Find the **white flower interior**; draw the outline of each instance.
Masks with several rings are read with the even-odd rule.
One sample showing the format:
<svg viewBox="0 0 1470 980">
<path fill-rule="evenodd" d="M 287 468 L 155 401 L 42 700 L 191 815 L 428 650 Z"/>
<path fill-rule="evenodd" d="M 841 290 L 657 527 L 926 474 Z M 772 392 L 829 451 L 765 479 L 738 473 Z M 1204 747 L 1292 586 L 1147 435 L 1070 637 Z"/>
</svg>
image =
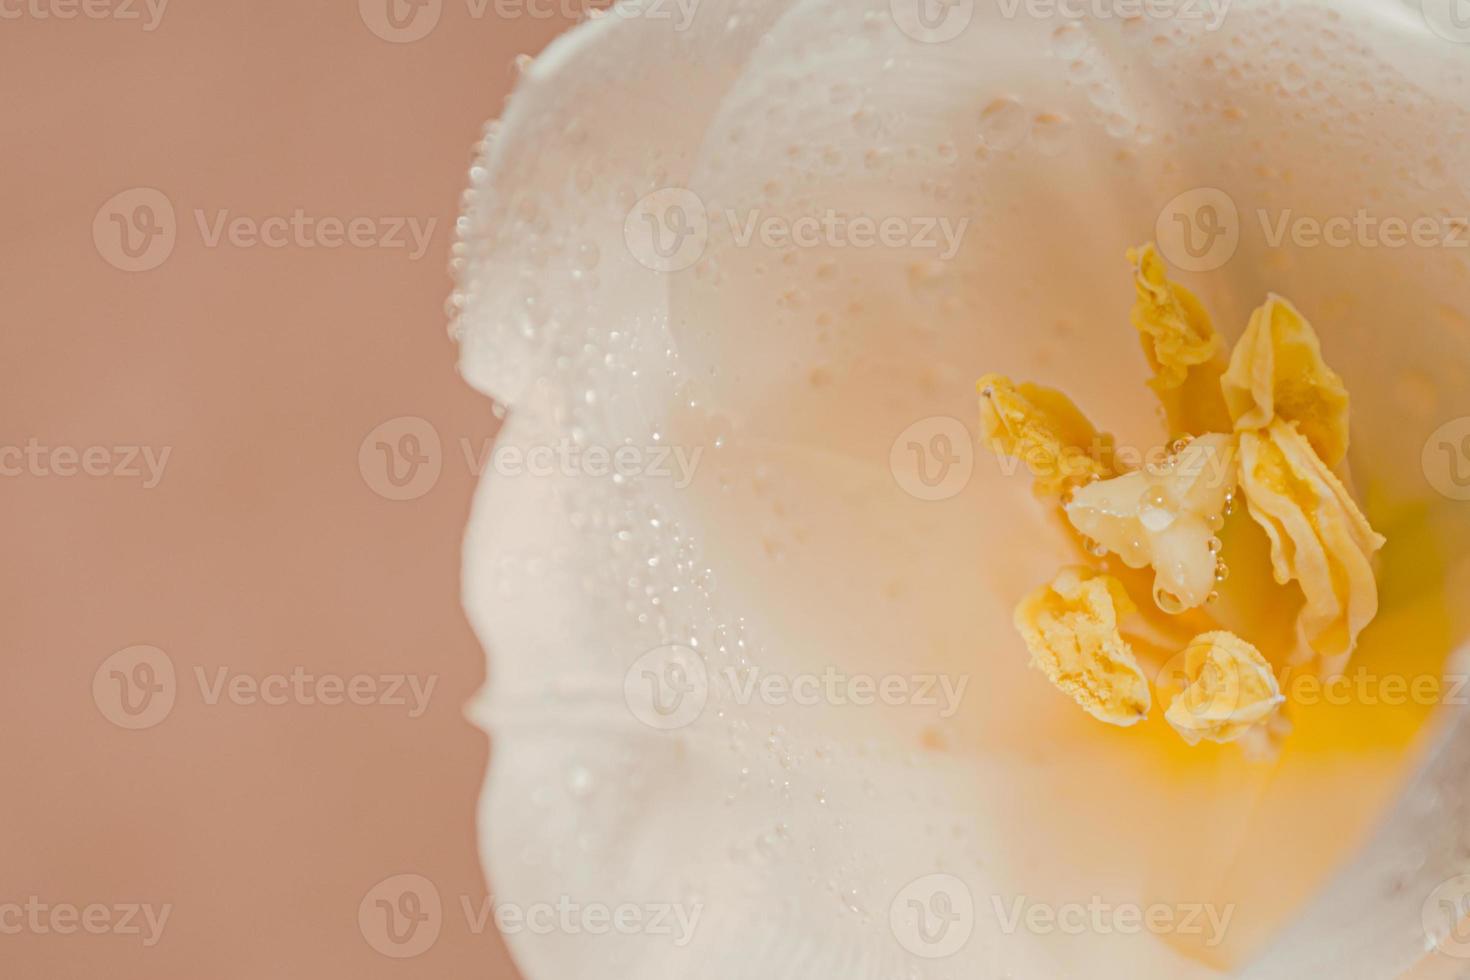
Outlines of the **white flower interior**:
<svg viewBox="0 0 1470 980">
<path fill-rule="evenodd" d="M 1356 707 L 1306 716 L 1274 765 L 1253 763 L 1231 746 L 1186 749 L 1159 716 L 1127 732 L 1097 726 L 1031 670 L 1010 621 L 1014 602 L 1075 555 L 1066 532 L 1031 501 L 1028 480 L 979 453 L 964 491 L 937 501 L 910 494 L 889 464 L 896 437 L 917 422 L 947 416 L 975 426 L 974 379 L 992 369 L 1057 385 L 1126 446 L 1165 442 L 1132 330 L 1126 248 L 1152 238 L 1167 202 L 1197 187 L 1223 190 L 1240 209 L 1239 251 L 1219 269 L 1185 276 L 1232 342 L 1268 291 L 1287 295 L 1310 316 L 1355 400 L 1350 468 L 1387 535 L 1384 610 L 1356 656 L 1380 669 L 1433 670 L 1465 631 L 1447 591 L 1466 536 L 1463 512 L 1425 486 L 1420 450 L 1439 422 L 1469 412 L 1466 250 L 1271 246 L 1281 216 L 1465 214 L 1470 81 L 1463 50 L 1434 35 L 1407 3 L 1234 3 L 1218 31 L 1192 20 L 1035 18 L 978 2 L 970 25 L 945 43 L 921 43 L 898 29 L 887 2 L 702 3 L 688 31 L 630 7 L 578 29 L 533 64 L 476 169 L 456 261 L 464 376 L 510 409 L 499 447 L 636 446 L 645 471 L 616 480 L 579 471 L 483 480 L 466 540 L 465 604 L 490 656 L 490 684 L 472 713 L 495 737 L 481 820 L 487 870 L 499 901 L 666 904 L 701 910 L 693 936 L 518 933 L 508 938 L 527 977 L 739 977 L 1212 976 L 1245 968 L 1367 837 L 1422 754 L 1422 719 Z M 1109 905 L 1234 907 L 1224 935 L 1007 929 L 1016 906 L 1087 904 L 1095 895 Z M 693 647 L 707 668 L 708 703 L 691 725 L 662 731 L 641 722 L 623 698 L 629 667 L 666 643 Z M 643 196 L 669 186 L 693 192 L 711 216 L 702 258 L 682 272 L 654 272 L 630 250 L 625 219 Z M 940 872 L 960 879 L 975 903 L 974 935 L 946 959 L 916 957 L 889 926 L 895 900 L 910 882 Z M 906 679 L 936 678 L 927 703 L 860 706 L 825 694 L 813 705 L 750 693 L 752 681 L 837 676 Z M 779 246 L 746 229 L 834 216 L 901 219 L 937 246 L 857 248 L 829 230 L 824 248 Z M 688 486 L 663 446 L 695 461 Z M 1385 944 L 1382 963 L 1398 963 L 1414 949 Z M 947 716 L 941 679 L 963 694 Z"/>
</svg>

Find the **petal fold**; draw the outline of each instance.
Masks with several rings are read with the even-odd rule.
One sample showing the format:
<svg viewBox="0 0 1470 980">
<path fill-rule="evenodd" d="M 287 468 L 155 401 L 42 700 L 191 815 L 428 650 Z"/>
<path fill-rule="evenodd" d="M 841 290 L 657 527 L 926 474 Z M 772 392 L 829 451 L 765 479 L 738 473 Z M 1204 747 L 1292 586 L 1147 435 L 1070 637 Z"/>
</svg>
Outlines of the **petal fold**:
<svg viewBox="0 0 1470 980">
<path fill-rule="evenodd" d="M 1342 379 L 1325 363 L 1317 335 L 1303 315 L 1287 300 L 1274 295 L 1254 313 L 1244 336 L 1235 348 L 1228 370 L 1220 382 L 1237 430 L 1265 428 L 1275 418 L 1297 423 L 1319 457 L 1331 468 L 1343 460 L 1349 444 L 1349 397 Z"/>
<path fill-rule="evenodd" d="M 1296 425 L 1277 419 L 1265 431 L 1241 433 L 1241 481 L 1250 514 L 1270 537 L 1274 575 L 1279 584 L 1297 580 L 1307 600 L 1298 623 L 1302 637 L 1330 675 L 1339 672 L 1355 647 L 1359 634 L 1376 615 L 1379 601 L 1371 557 L 1385 544 L 1385 539 L 1373 530 L 1346 489 Z"/>
</svg>

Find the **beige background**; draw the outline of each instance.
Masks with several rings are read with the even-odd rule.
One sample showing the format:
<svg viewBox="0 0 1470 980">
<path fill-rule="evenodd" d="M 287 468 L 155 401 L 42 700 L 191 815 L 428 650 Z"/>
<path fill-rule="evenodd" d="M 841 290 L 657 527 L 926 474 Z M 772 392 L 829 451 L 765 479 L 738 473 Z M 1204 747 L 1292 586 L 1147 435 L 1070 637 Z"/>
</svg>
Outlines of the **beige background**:
<svg viewBox="0 0 1470 980">
<path fill-rule="evenodd" d="M 382 0 L 170 2 L 158 19 L 141 0 L 9 0 L 0 6 L 0 202 L 0 439 L 4 672 L 0 769 L 0 975 L 19 978 L 510 977 L 501 939 L 464 918 L 487 894 L 474 847 L 474 808 L 489 750 L 460 709 L 483 678 L 483 658 L 458 606 L 458 548 L 474 480 L 463 453 L 493 434 L 489 405 L 458 380 L 443 311 L 450 234 L 473 144 L 514 80 L 513 56 L 541 48 L 562 19 L 444 0 L 434 29 L 412 43 L 389 43 L 368 28 Z M 443 900 L 439 935 L 420 956 L 398 959 L 376 952 L 359 924 L 359 905 L 379 881 L 402 872 L 426 876 Z M 362 442 L 383 421 L 421 416 L 441 439 L 439 478 L 419 477 L 415 500 L 385 500 L 382 450 Z M 330 225 L 271 248 L 250 239 L 250 226 L 298 210 L 312 218 L 435 221 L 427 252 L 417 259 L 382 239 L 392 223 L 361 227 L 358 242 L 329 249 Z M 359 703 L 322 704 L 287 690 L 284 704 L 263 704 L 244 687 L 212 693 L 222 668 L 230 683 L 249 685 L 297 670 L 345 686 L 360 673 Z M 172 669 L 176 688 L 136 716 L 123 710 L 121 681 L 149 680 L 110 656 L 133 645 L 152 645 L 155 682 Z M 136 211 L 158 195 L 115 194 L 152 187 L 174 208 L 172 251 L 162 235 L 134 261 L 122 251 L 117 222 L 167 229 L 166 215 Z M 422 717 L 387 702 L 393 673 L 435 683 Z M 148 947 L 121 905 L 172 906 L 158 942 Z M 159 480 L 128 458 L 130 445 L 168 454 Z M 251 221 L 210 244 L 220 214 Z M 37 922 L 22 908 L 33 898 L 47 907 Z M 87 935 L 72 914 L 107 930 Z"/>
</svg>

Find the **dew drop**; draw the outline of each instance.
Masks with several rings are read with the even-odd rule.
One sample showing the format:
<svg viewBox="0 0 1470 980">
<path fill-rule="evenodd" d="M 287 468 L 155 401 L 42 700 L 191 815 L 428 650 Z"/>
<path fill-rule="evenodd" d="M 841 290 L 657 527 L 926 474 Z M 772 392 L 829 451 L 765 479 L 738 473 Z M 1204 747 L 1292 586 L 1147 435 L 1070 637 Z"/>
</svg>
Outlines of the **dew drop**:
<svg viewBox="0 0 1470 980">
<path fill-rule="evenodd" d="M 1293 93 L 1301 91 L 1307 84 L 1309 80 L 1308 74 L 1300 63 L 1294 61 L 1287 64 L 1284 68 L 1281 75 L 1281 83 L 1284 89 Z"/>
<path fill-rule="evenodd" d="M 582 270 L 591 270 L 597 267 L 600 261 L 600 250 L 597 244 L 592 242 L 584 242 L 577 247 L 576 254 L 576 263 Z"/>
<path fill-rule="evenodd" d="M 1085 51 L 1087 44 L 1087 38 L 1079 24 L 1070 23 L 1059 27 L 1053 32 L 1052 38 L 1054 51 L 1059 57 L 1070 60 L 1079 57 Z"/>
<path fill-rule="evenodd" d="M 1065 147 L 1070 127 L 1070 121 L 1064 116 L 1054 113 L 1042 113 L 1035 118 L 1033 132 L 1037 147 L 1046 156 L 1057 156 Z"/>
<path fill-rule="evenodd" d="M 595 788 L 595 779 L 591 772 L 585 766 L 577 765 L 568 770 L 566 780 L 566 786 L 569 793 L 575 798 L 584 798 L 590 795 Z"/>
<path fill-rule="evenodd" d="M 981 142 L 988 148 L 999 151 L 1014 149 L 1022 143 L 1028 135 L 1030 124 L 1025 108 L 1019 100 L 1013 97 L 1002 97 L 991 102 L 981 113 L 979 135 Z"/>
<path fill-rule="evenodd" d="M 1157 606 L 1165 613 L 1171 615 L 1177 615 L 1183 612 L 1185 608 L 1183 600 L 1161 586 L 1155 585 L 1154 598 Z"/>
</svg>

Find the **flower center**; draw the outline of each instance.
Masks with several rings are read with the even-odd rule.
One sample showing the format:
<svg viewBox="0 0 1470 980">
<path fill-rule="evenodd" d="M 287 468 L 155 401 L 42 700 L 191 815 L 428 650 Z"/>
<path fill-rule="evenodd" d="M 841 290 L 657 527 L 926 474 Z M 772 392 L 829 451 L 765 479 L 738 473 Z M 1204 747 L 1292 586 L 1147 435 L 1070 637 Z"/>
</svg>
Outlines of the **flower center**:
<svg viewBox="0 0 1470 980">
<path fill-rule="evenodd" d="M 982 424 L 995 451 L 1025 460 L 1041 498 L 1054 497 L 1088 557 L 1103 560 L 1116 556 L 1128 569 L 1153 571 L 1152 604 L 1169 620 L 1205 615 L 1230 573 L 1221 536 L 1239 493 L 1253 520 L 1270 540 L 1273 589 L 1296 589 L 1304 602 L 1298 624 L 1301 648 L 1263 651 L 1214 620 L 1186 646 L 1187 683 L 1176 686 L 1165 717 L 1187 742 L 1261 739 L 1283 698 L 1273 666 L 1314 661 L 1324 674 L 1340 671 L 1378 607 L 1372 556 L 1385 542 L 1369 525 L 1333 468 L 1341 464 L 1348 445 L 1348 395 L 1339 377 L 1324 363 L 1315 331 L 1290 303 L 1274 295 L 1258 310 L 1229 358 L 1199 299 L 1169 278 L 1152 245 L 1131 252 L 1137 297 L 1132 316 L 1154 375 L 1150 383 L 1177 438 L 1161 461 L 1129 468 L 1111 436 L 1101 435 L 1061 392 L 992 375 L 980 379 Z M 1053 683 L 1101 721 L 1130 727 L 1142 720 L 1152 706 L 1142 669 L 1120 623 L 1140 610 L 1124 584 L 1105 569 L 1070 569 L 1023 600 L 1014 617 L 1035 663 Z M 1263 601 L 1288 605 L 1291 595 L 1267 595 Z"/>
</svg>

